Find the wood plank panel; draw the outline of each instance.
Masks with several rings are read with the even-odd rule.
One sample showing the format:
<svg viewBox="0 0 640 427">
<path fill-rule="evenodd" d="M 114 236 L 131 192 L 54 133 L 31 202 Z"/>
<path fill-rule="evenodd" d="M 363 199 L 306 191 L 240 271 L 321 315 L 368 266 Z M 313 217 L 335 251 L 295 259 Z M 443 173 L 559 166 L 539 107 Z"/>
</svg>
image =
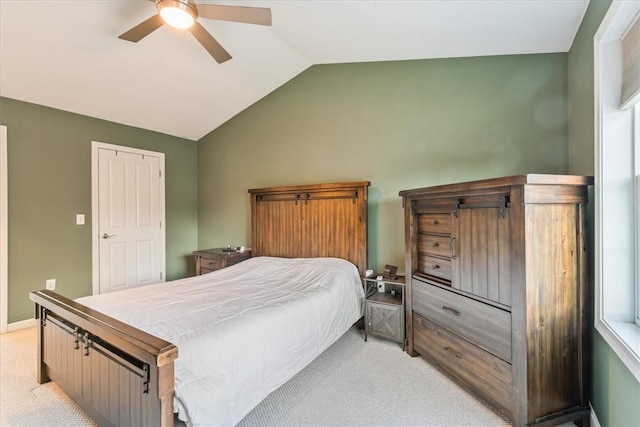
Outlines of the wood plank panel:
<svg viewBox="0 0 640 427">
<path fill-rule="evenodd" d="M 99 391 L 99 411 L 107 417 L 109 417 L 111 400 L 109 382 L 110 382 L 109 371 L 109 365 L 113 362 L 99 352 L 97 355 L 99 370 L 99 383 L 98 387 Z"/>
<path fill-rule="evenodd" d="M 488 252 L 488 242 L 489 222 L 492 215 L 498 216 L 497 209 L 470 209 L 462 211 L 462 214 L 469 212 L 471 219 L 471 234 L 468 235 L 471 240 L 472 255 L 471 260 L 472 269 L 468 272 L 472 282 L 469 284 L 470 292 L 481 297 L 488 298 L 488 265 L 489 261 Z"/>
<path fill-rule="evenodd" d="M 129 394 L 130 420 L 130 424 L 133 426 L 137 426 L 144 425 L 142 419 L 142 381 L 140 377 L 128 371 Z"/>
<path fill-rule="evenodd" d="M 134 426 L 131 421 L 131 417 L 130 398 L 131 390 L 129 386 L 129 371 L 125 368 L 119 365 L 118 369 L 119 393 L 118 397 L 119 401 L 118 407 L 119 419 L 118 425 L 122 427 L 127 427 Z"/>
<path fill-rule="evenodd" d="M 83 376 L 84 375 L 89 377 L 91 392 L 91 404 L 98 412 L 102 412 L 100 406 L 100 361 L 98 353 L 90 349 L 88 358 L 90 362 L 86 365 L 90 368 L 87 372 L 83 372 Z"/>
<path fill-rule="evenodd" d="M 83 342 L 81 347 L 83 356 L 82 359 L 82 398 L 87 402 L 91 404 L 95 400 L 93 395 L 92 378 L 92 374 L 91 376 L 92 369 L 91 367 L 92 361 L 90 357 L 85 355 L 86 349 L 85 350 L 86 342 Z"/>
<path fill-rule="evenodd" d="M 267 188 L 250 190 L 252 210 L 252 256 L 307 257 L 336 257 L 345 259 L 354 263 L 363 275 L 367 267 L 367 189 L 369 182 L 362 182 Z"/>
<path fill-rule="evenodd" d="M 513 209 L 511 208 L 506 211 L 505 218 L 497 221 L 497 233 L 498 239 L 496 243 L 498 252 L 497 257 L 497 271 L 495 276 L 497 279 L 493 285 L 498 287 L 497 296 L 494 291 L 491 295 L 496 295 L 496 301 L 507 306 L 512 306 L 512 288 L 513 284 L 512 275 L 512 261 L 515 256 L 511 242 L 511 233 L 512 227 Z"/>
<path fill-rule="evenodd" d="M 530 309 L 527 315 L 527 338 L 533 345 L 529 346 L 528 361 L 527 387 L 530 398 L 529 408 L 530 418 L 533 414 L 555 412 L 566 408 L 579 400 L 579 356 L 575 349 L 580 336 L 579 309 L 581 303 L 578 292 L 580 276 L 577 259 L 581 251 L 578 240 L 576 218 L 578 218 L 575 205 L 562 204 L 536 205 L 527 205 L 528 223 L 535 238 L 527 241 L 527 262 L 533 267 L 528 270 L 526 296 Z M 536 255 L 546 251 L 550 256 L 541 257 Z"/>
<path fill-rule="evenodd" d="M 119 413 L 124 409 L 120 405 L 119 395 L 121 387 L 119 373 L 120 365 L 112 361 L 109 362 L 108 369 L 109 385 L 108 390 L 109 399 L 110 405 L 109 403 L 108 419 L 115 425 L 119 425 Z"/>
</svg>

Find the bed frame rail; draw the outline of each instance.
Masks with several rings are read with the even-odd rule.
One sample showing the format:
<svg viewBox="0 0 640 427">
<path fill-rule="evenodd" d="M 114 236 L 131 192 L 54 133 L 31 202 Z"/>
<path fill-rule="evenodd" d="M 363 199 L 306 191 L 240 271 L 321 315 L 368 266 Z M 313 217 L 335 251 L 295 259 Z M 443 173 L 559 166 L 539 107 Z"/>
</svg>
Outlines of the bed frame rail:
<svg viewBox="0 0 640 427">
<path fill-rule="evenodd" d="M 38 320 L 37 379 L 40 384 L 53 380 L 92 418 L 101 426 L 173 426 L 174 362 L 178 354 L 177 348 L 172 344 L 125 324 L 49 290 L 32 291 L 29 298 L 35 302 L 36 311 L 35 315 Z"/>
</svg>

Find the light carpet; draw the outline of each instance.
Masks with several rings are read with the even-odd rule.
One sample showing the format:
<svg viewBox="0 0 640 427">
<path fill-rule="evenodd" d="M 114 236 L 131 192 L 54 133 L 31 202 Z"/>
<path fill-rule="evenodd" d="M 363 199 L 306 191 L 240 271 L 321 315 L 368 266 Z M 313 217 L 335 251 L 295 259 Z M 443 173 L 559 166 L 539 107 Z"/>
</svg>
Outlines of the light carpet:
<svg viewBox="0 0 640 427">
<path fill-rule="evenodd" d="M 27 427 L 46 426 L 95 426 L 91 419 L 87 417 L 71 399 L 67 397 L 55 383 L 38 384 L 36 380 L 36 328 L 30 328 L 0 335 L 0 426 L 4 427 L 23 426 Z"/>
<path fill-rule="evenodd" d="M 269 426 L 504 426 L 509 424 L 420 358 L 411 358 L 395 343 L 373 338 L 364 343 L 361 330 L 353 328 L 301 372 L 269 396 L 240 422 L 240 427 Z M 95 426 L 93 422 L 53 383 L 39 385 L 36 381 L 36 332 L 34 327 L 0 336 L 0 425 L 4 427 L 33 426 Z"/>
</svg>

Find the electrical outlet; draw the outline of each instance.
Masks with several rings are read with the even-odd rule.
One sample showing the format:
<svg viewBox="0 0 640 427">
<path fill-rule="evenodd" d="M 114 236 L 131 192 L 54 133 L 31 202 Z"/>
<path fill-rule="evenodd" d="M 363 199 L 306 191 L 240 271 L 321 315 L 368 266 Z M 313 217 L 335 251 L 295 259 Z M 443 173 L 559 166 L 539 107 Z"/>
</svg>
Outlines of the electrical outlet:
<svg viewBox="0 0 640 427">
<path fill-rule="evenodd" d="M 46 282 L 46 289 L 49 290 L 55 290 L 56 284 L 56 279 L 47 279 Z"/>
</svg>

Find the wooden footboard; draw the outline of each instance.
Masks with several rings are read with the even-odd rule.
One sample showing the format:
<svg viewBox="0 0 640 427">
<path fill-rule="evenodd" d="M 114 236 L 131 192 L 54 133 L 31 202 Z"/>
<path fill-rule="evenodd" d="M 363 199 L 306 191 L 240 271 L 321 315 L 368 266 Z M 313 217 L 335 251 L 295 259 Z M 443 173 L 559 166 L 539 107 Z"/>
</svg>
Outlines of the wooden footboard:
<svg viewBox="0 0 640 427">
<path fill-rule="evenodd" d="M 178 355 L 178 349 L 174 345 L 80 304 L 50 290 L 32 291 L 29 298 L 36 303 L 36 317 L 39 321 L 38 328 L 37 379 L 40 384 L 53 380 L 93 419 L 101 426 L 173 426 L 174 362 Z"/>
</svg>

